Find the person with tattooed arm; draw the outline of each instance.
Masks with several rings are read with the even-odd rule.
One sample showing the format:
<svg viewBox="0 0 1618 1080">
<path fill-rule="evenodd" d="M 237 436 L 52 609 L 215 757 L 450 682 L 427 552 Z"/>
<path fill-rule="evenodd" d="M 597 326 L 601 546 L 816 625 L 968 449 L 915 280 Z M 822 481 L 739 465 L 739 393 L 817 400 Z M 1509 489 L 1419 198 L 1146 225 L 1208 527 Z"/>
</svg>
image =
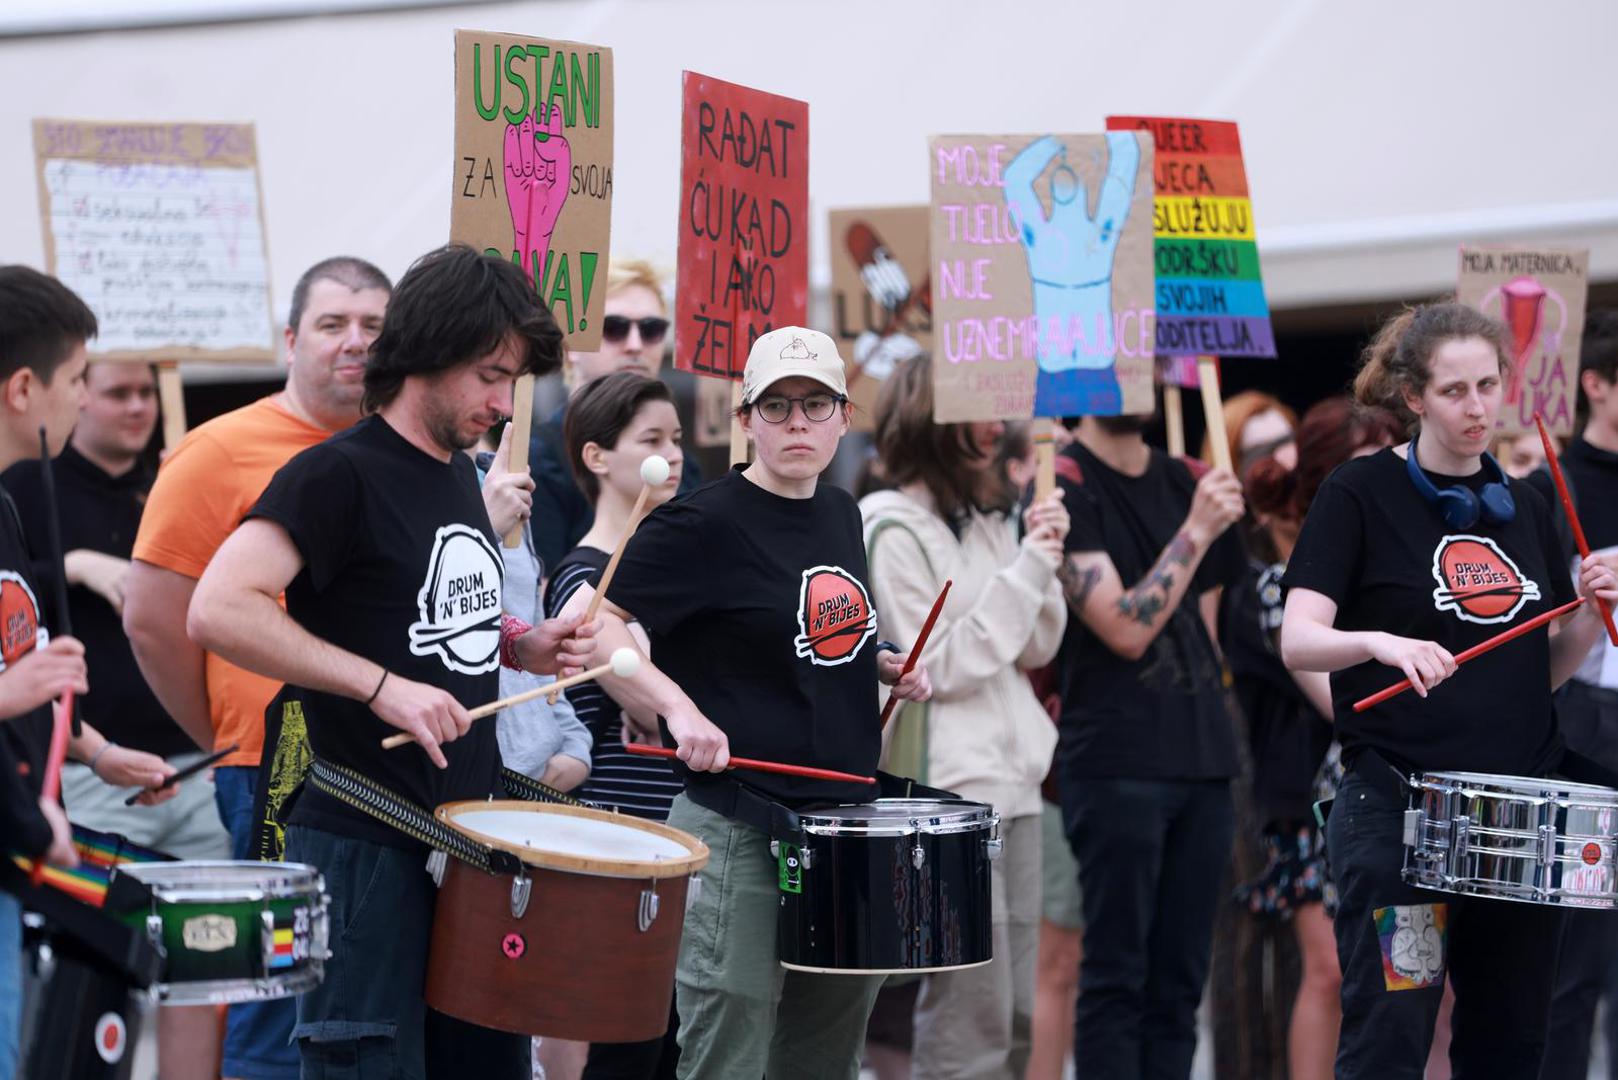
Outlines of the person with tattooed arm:
<svg viewBox="0 0 1618 1080">
<path fill-rule="evenodd" d="M 1245 556 L 1229 528 L 1244 512 L 1240 484 L 1229 470 L 1216 469 L 1195 477 L 1189 464 L 1147 446 L 1142 433 L 1150 416 L 1084 417 L 1057 473 L 1071 521 L 1059 576 L 1071 612 L 1061 655 L 1064 682 L 1056 764 L 1066 832 L 1079 866 L 1086 932 L 1075 1027 L 1077 1078 L 1188 1077 L 1196 1042 L 1195 1015 L 1207 974 L 1213 925 L 1234 828 L 1229 780 L 1237 772 L 1237 741 L 1226 706 L 1221 663 L 1209 629 L 1220 586 L 1239 580 Z"/>
</svg>

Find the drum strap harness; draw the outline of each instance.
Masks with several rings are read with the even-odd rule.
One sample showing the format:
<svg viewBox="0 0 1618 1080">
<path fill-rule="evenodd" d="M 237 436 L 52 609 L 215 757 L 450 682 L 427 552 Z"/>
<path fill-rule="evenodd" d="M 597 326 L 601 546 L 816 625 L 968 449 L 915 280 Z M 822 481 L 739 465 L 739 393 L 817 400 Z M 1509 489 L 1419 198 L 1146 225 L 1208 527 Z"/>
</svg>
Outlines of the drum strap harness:
<svg viewBox="0 0 1618 1080">
<path fill-rule="evenodd" d="M 346 767 L 315 758 L 307 775 L 307 782 L 316 789 L 366 813 L 405 834 L 439 851 L 447 852 L 486 872 L 517 874 L 522 870 L 521 862 L 512 854 L 480 844 L 438 820 L 424 809 L 387 788 Z M 501 779 L 508 793 L 520 799 L 580 806 L 591 805 L 509 769 L 501 769 Z"/>
</svg>

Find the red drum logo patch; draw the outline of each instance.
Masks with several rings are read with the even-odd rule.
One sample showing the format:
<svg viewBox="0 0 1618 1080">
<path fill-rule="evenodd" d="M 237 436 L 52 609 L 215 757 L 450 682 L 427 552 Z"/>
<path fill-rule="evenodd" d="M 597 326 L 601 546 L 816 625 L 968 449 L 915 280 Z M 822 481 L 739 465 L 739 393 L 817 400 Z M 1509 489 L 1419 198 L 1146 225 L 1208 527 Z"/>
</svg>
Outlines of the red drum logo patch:
<svg viewBox="0 0 1618 1080">
<path fill-rule="evenodd" d="M 39 624 L 36 599 L 27 583 L 13 571 L 0 571 L 0 672 L 4 670 L 19 659 L 33 651 L 37 644 Z"/>
<path fill-rule="evenodd" d="M 858 580 L 840 567 L 819 566 L 804 571 L 797 615 L 799 634 L 794 640 L 795 655 L 819 666 L 835 666 L 852 661 L 858 654 L 865 641 L 876 632 L 876 616 L 865 588 Z"/>
<path fill-rule="evenodd" d="M 1461 620 L 1481 624 L 1496 624 L 1510 622 L 1528 601 L 1540 599 L 1540 587 L 1535 581 L 1525 579 L 1518 567 L 1491 538 L 1468 535 L 1443 536 L 1435 550 L 1432 572 L 1438 584 L 1432 593 L 1437 611 L 1453 611 Z"/>
</svg>

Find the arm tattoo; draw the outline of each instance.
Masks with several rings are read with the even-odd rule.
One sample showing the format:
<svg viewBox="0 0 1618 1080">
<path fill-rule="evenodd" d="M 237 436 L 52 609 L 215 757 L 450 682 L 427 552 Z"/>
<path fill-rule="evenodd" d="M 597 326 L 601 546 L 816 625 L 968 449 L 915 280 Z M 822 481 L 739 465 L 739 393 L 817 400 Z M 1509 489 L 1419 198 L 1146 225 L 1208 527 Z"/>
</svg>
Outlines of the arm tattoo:
<svg viewBox="0 0 1618 1080">
<path fill-rule="evenodd" d="M 1092 564 L 1081 568 L 1073 558 L 1069 557 L 1059 566 L 1057 574 L 1070 610 L 1076 615 L 1081 615 L 1085 604 L 1101 576 L 1100 568 Z"/>
<path fill-rule="evenodd" d="M 1170 564 L 1189 567 L 1195 555 L 1195 545 L 1182 533 L 1176 533 L 1143 580 L 1122 594 L 1117 602 L 1120 613 L 1144 626 L 1150 626 L 1165 608 L 1176 579 Z"/>
</svg>

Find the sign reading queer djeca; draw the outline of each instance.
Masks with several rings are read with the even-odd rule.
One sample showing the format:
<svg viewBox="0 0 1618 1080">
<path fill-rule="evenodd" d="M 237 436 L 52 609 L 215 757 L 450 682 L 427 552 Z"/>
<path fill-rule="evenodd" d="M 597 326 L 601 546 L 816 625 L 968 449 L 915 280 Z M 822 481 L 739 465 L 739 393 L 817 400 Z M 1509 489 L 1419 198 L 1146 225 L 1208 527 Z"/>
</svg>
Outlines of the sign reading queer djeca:
<svg viewBox="0 0 1618 1080">
<path fill-rule="evenodd" d="M 1259 263 L 1252 210 L 1237 125 L 1233 122 L 1125 116 L 1107 118 L 1108 130 L 1151 132 L 1155 146 L 1154 258 L 1158 353 L 1166 355 L 1209 355 L 1229 357 L 1274 357 L 1276 353 Z"/>
<path fill-rule="evenodd" d="M 773 328 L 806 323 L 808 290 L 808 104 L 688 71 L 683 73 L 680 195 L 677 257 L 676 368 L 740 380 L 752 342 Z"/>
<path fill-rule="evenodd" d="M 939 423 L 1151 411 L 1155 322 L 1152 292 L 1152 137 L 1127 132 L 1104 135 L 940 136 L 930 140 L 932 216 L 930 247 L 935 345 L 935 418 Z"/>
<path fill-rule="evenodd" d="M 254 132 L 250 124 L 100 122 L 36 119 L 33 132 L 47 268 L 82 297 L 98 317 L 100 331 L 91 348 L 97 359 L 270 361 L 276 357 Z"/>
<path fill-rule="evenodd" d="M 451 238 L 514 262 L 523 269 L 563 330 L 569 350 L 593 350 L 599 346 L 610 231 L 613 178 L 613 63 L 611 50 L 602 46 L 459 29 L 455 34 L 455 159 L 452 184 Z"/>
</svg>

